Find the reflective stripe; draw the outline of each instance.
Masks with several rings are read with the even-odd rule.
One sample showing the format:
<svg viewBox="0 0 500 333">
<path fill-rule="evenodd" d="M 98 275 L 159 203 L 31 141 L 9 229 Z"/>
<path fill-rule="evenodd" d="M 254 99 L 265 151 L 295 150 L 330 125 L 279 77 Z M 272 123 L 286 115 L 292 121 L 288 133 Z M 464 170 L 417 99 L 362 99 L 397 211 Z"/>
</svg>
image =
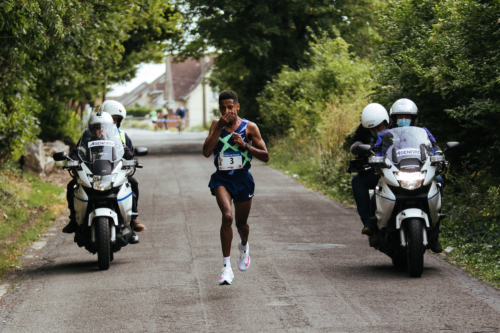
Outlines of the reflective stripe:
<svg viewBox="0 0 500 333">
<path fill-rule="evenodd" d="M 116 200 L 118 201 L 122 201 L 126 199 L 131 196 L 133 192 L 130 193 L 130 194 L 125 197 L 121 199 Z"/>
<path fill-rule="evenodd" d="M 440 193 L 439 189 L 437 193 L 436 191 L 436 194 L 435 194 L 431 197 L 427 199 L 430 200 L 432 199 Z"/>
<path fill-rule="evenodd" d="M 73 197 L 80 201 L 87 203 L 88 201 L 89 200 L 84 200 L 80 198 L 76 197 L 78 196 L 73 195 Z"/>
<path fill-rule="evenodd" d="M 375 192 L 376 195 L 384 199 L 395 202 L 396 200 L 391 199 L 380 195 L 376 193 Z"/>
</svg>

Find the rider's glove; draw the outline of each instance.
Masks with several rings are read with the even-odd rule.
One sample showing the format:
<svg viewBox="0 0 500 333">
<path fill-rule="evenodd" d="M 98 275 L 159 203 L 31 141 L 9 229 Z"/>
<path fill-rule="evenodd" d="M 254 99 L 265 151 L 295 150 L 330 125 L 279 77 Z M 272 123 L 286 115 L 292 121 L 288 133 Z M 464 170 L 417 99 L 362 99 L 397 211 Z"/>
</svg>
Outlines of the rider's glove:
<svg viewBox="0 0 500 333">
<path fill-rule="evenodd" d="M 133 152 L 130 151 L 129 147 L 128 147 L 125 145 L 123 145 L 124 151 L 124 158 L 127 160 L 131 160 L 134 156 Z"/>
<path fill-rule="evenodd" d="M 363 143 L 359 141 L 357 141 L 351 146 L 350 150 L 353 154 L 357 155 L 357 147 Z"/>
</svg>

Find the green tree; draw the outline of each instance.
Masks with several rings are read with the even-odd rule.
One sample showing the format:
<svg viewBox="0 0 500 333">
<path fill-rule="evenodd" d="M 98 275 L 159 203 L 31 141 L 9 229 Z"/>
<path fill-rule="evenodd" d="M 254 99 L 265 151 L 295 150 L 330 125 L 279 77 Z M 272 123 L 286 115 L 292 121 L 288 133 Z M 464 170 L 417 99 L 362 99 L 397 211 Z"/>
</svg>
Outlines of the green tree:
<svg viewBox="0 0 500 333">
<path fill-rule="evenodd" d="M 386 33 L 381 48 L 380 83 L 375 98 L 390 106 L 397 98 L 406 97 L 415 101 L 420 109 L 420 124 L 427 126 L 440 141 L 457 140 L 461 142 L 461 161 L 467 161 L 472 170 L 476 171 L 485 168 L 493 168 L 492 177 L 500 171 L 500 166 L 496 162 L 500 160 L 500 133 L 498 129 L 500 125 L 500 31 L 500 1 L 463 0 L 392 0 L 381 20 L 382 30 Z"/>
<path fill-rule="evenodd" d="M 0 13 L 3 19 L 0 23 L 0 111 L 2 123 L 0 130 L 0 161 L 17 156 L 26 142 L 32 140 L 41 126 L 41 138 L 53 139 L 72 134 L 68 125 L 75 124 L 75 114 L 68 109 L 80 107 L 84 101 L 92 102 L 105 91 L 108 84 L 128 80 L 135 75 L 136 65 L 144 61 L 160 61 L 171 40 L 175 39 L 179 32 L 181 16 L 168 1 L 156 0 L 117 0 L 112 2 L 100 0 L 10 1 L 0 2 Z"/>
<path fill-rule="evenodd" d="M 312 35 L 323 31 L 334 37 L 334 25 L 359 54 L 367 55 L 372 53 L 373 40 L 377 38 L 377 33 L 373 27 L 375 11 L 381 4 L 378 0 L 341 1 L 321 0 L 280 0 L 274 1 L 254 0 L 218 1 L 186 0 L 190 15 L 195 21 L 187 21 L 187 24 L 195 24 L 192 34 L 195 39 L 183 50 L 186 55 L 199 55 L 210 45 L 221 52 L 217 59 L 211 84 L 220 90 L 232 89 L 241 94 L 242 114 L 260 123 L 259 108 L 256 98 L 273 78 L 285 66 L 295 71 L 309 63 L 309 45 Z"/>
</svg>

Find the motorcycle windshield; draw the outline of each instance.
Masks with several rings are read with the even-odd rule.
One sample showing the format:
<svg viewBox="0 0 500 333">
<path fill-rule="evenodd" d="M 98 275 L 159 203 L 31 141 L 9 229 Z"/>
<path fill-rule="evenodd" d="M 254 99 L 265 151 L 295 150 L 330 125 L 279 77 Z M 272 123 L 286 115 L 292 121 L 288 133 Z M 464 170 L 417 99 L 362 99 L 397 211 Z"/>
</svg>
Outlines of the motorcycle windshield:
<svg viewBox="0 0 500 333">
<path fill-rule="evenodd" d="M 89 129 L 84 132 L 78 145 L 78 154 L 82 161 L 86 163 L 90 170 L 96 175 L 103 175 L 110 174 L 113 168 L 114 162 L 121 160 L 124 154 L 124 148 L 116 125 L 107 123 L 89 125 Z"/>
<path fill-rule="evenodd" d="M 382 146 L 384 154 L 395 164 L 399 164 L 402 160 L 409 159 L 416 159 L 423 161 L 430 155 L 432 154 L 432 145 L 427 133 L 425 130 L 419 127 L 407 126 L 409 127 L 401 127 L 392 129 L 384 135 Z"/>
</svg>

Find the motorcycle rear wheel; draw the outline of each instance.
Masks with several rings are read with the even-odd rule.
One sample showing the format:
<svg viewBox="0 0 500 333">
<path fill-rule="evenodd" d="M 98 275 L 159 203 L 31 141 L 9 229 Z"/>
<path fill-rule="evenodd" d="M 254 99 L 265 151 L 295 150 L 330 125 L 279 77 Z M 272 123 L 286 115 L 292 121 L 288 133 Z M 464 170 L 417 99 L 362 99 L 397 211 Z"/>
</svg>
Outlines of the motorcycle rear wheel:
<svg viewBox="0 0 500 333">
<path fill-rule="evenodd" d="M 110 265 L 111 258 L 110 247 L 110 237 L 109 222 L 106 217 L 97 217 L 96 232 L 98 255 L 98 265 L 99 269 L 104 270 L 109 269 Z"/>
<path fill-rule="evenodd" d="M 408 272 L 411 277 L 420 277 L 423 272 L 424 260 L 424 256 L 425 248 L 423 244 L 423 222 L 419 219 L 410 219 L 407 223 L 407 250 Z"/>
</svg>

